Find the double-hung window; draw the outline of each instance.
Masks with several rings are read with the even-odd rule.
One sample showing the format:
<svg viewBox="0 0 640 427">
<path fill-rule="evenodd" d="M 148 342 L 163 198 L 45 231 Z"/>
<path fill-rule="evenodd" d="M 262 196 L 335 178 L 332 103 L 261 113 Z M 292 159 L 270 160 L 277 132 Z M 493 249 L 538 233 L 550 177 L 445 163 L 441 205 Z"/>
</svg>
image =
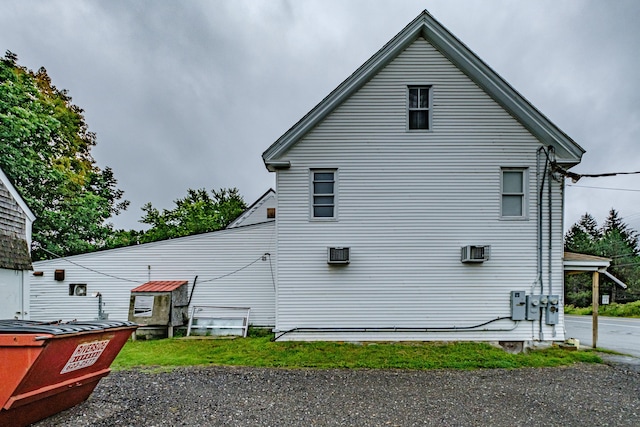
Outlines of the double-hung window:
<svg viewBox="0 0 640 427">
<path fill-rule="evenodd" d="M 501 171 L 501 218 L 522 219 L 526 218 L 527 201 L 526 194 L 526 181 L 527 171 L 523 168 L 503 168 Z"/>
<path fill-rule="evenodd" d="M 311 215 L 313 219 L 336 219 L 336 170 L 311 170 L 312 188 L 312 198 Z"/>
<path fill-rule="evenodd" d="M 431 94 L 431 87 L 427 86 L 408 86 L 408 130 L 427 130 L 431 129 L 431 110 L 430 106 Z"/>
</svg>

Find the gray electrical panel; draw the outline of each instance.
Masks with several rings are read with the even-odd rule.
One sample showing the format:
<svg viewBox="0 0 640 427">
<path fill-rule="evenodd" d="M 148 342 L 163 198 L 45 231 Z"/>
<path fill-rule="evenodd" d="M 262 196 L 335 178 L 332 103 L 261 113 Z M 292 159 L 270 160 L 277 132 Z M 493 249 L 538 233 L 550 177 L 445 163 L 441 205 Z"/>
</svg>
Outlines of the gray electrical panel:
<svg viewBox="0 0 640 427">
<path fill-rule="evenodd" d="M 559 314 L 560 308 L 559 304 L 560 300 L 558 295 L 549 295 L 546 306 L 545 315 L 545 323 L 548 325 L 554 325 L 558 324 L 559 320 Z"/>
<path fill-rule="evenodd" d="M 511 291 L 511 319 L 515 321 L 525 320 L 527 311 L 526 298 L 525 291 Z"/>
<path fill-rule="evenodd" d="M 541 309 L 540 295 L 528 295 L 526 298 L 526 320 L 534 321 L 540 319 Z"/>
</svg>

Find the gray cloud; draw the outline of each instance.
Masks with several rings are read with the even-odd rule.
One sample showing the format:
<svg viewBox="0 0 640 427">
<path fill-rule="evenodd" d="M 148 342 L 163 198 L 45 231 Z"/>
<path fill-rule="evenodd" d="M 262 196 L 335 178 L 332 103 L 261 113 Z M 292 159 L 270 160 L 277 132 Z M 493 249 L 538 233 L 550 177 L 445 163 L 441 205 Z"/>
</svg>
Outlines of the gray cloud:
<svg viewBox="0 0 640 427">
<path fill-rule="evenodd" d="M 158 208 L 168 207 L 189 188 L 238 187 L 249 203 L 274 184 L 274 177 L 265 170 L 259 155 L 275 140 L 426 7 L 431 13 L 563 130 L 588 151 L 575 171 L 586 173 L 640 169 L 640 81 L 637 77 L 640 59 L 636 46 L 640 41 L 640 2 L 629 0 L 606 2 L 595 0 L 570 1 L 390 1 L 188 1 L 38 1 L 0 0 L 0 48 L 18 53 L 21 64 L 33 69 L 45 66 L 57 87 L 68 89 L 76 104 L 83 108 L 89 127 L 99 135 L 94 155 L 100 167 L 111 166 L 132 205 L 128 212 L 112 220 L 120 228 L 140 228 L 141 205 L 150 200 Z M 639 176 L 584 180 L 566 190 L 568 226 L 588 210 L 601 222 L 610 207 L 616 207 L 633 226 L 640 229 L 640 192 L 593 189 L 584 186 L 640 190 Z"/>
</svg>

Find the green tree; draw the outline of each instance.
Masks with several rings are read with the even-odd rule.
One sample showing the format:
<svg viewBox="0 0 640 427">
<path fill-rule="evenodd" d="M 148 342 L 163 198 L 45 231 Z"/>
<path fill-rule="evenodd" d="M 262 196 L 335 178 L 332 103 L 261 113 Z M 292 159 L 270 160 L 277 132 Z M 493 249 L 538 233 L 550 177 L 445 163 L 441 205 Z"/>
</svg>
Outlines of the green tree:
<svg viewBox="0 0 640 427">
<path fill-rule="evenodd" d="M 246 204 L 236 188 L 211 191 L 212 196 L 204 189 L 188 189 L 186 197 L 174 201 L 175 205 L 174 209 L 165 209 L 161 211 L 153 207 L 151 203 L 145 204 L 142 209 L 145 214 L 140 222 L 152 226 L 139 237 L 139 242 L 143 243 L 207 232 L 223 229 L 246 209 Z"/>
<path fill-rule="evenodd" d="M 117 183 L 110 168 L 98 169 L 90 150 L 96 143 L 96 135 L 89 131 L 83 115 L 83 110 L 72 103 L 72 99 L 65 90 L 58 90 L 52 83 L 45 69 L 41 67 L 36 73 L 17 64 L 17 56 L 8 51 L 0 62 L 0 166 L 12 181 L 37 218 L 33 228 L 33 259 L 49 258 L 51 252 L 60 255 L 71 255 L 101 248 L 112 232 L 112 226 L 106 223 L 107 218 L 127 208 L 129 201 L 120 201 L 124 193 L 116 187 Z"/>
<path fill-rule="evenodd" d="M 597 253 L 596 242 L 602 237 L 596 221 L 589 213 L 585 213 L 578 222 L 571 227 L 565 236 L 565 250 L 572 252 L 594 255 Z"/>
</svg>

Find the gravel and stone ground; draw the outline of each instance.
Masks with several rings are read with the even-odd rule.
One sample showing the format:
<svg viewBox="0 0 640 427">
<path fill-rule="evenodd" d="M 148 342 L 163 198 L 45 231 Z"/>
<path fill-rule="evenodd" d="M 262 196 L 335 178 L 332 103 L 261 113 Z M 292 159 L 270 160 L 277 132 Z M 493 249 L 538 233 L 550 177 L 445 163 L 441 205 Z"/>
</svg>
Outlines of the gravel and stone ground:
<svg viewBox="0 0 640 427">
<path fill-rule="evenodd" d="M 35 426 L 332 426 L 634 426 L 640 425 L 640 372 L 623 366 L 579 364 L 570 367 L 508 370 L 501 369 L 468 371 L 348 370 L 273 369 L 218 367 L 181 368 L 168 372 L 154 373 L 135 370 L 114 372 L 102 380 L 87 401 L 71 409 L 39 422 Z"/>
</svg>

